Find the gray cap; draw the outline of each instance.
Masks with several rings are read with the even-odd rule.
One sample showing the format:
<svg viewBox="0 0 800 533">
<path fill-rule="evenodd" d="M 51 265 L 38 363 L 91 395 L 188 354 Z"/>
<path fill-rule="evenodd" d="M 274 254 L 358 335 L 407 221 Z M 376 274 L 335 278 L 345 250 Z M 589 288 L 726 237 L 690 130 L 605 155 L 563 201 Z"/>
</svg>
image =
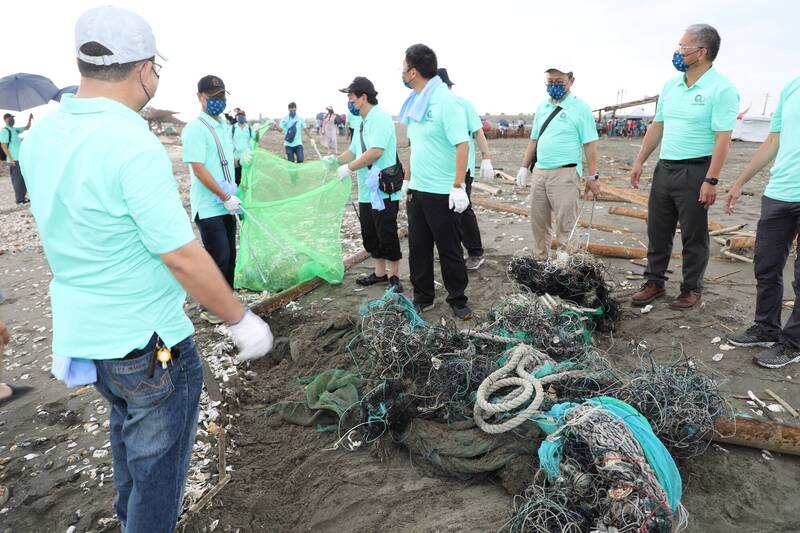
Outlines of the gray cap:
<svg viewBox="0 0 800 533">
<path fill-rule="evenodd" d="M 82 14 L 76 23 L 75 32 L 75 44 L 77 57 L 82 61 L 96 65 L 103 65 L 122 64 L 145 60 L 155 56 L 167 60 L 156 49 L 154 36 L 150 25 L 140 16 L 130 11 L 110 6 L 101 6 L 89 10 Z M 110 50 L 112 54 L 101 56 L 92 56 L 82 53 L 80 49 L 83 45 L 90 42 L 96 42 Z"/>
</svg>

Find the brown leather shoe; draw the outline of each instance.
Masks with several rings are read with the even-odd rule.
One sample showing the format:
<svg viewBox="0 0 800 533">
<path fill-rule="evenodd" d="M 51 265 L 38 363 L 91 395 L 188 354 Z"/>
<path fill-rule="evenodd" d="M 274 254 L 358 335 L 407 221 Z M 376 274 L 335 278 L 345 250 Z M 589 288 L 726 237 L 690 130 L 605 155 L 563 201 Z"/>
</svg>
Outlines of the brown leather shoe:
<svg viewBox="0 0 800 533">
<path fill-rule="evenodd" d="M 665 294 L 665 287 L 659 287 L 654 281 L 648 281 L 643 284 L 639 291 L 634 294 L 631 299 L 632 305 L 638 307 L 643 307 Z"/>
<path fill-rule="evenodd" d="M 699 293 L 687 290 L 682 290 L 679 296 L 668 304 L 671 309 L 682 310 L 690 309 L 699 303 L 702 295 Z"/>
</svg>

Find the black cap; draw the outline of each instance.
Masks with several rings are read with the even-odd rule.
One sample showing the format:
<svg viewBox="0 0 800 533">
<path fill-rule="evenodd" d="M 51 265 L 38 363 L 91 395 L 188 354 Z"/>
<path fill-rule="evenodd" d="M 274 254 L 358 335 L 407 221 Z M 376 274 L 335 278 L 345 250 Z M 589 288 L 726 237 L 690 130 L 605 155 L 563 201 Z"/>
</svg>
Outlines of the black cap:
<svg viewBox="0 0 800 533">
<path fill-rule="evenodd" d="M 4 114 L 3 118 L 5 119 L 9 118 L 13 118 L 13 115 L 9 113 L 5 113 L 7 114 Z"/>
<path fill-rule="evenodd" d="M 212 94 L 216 94 L 222 91 L 228 92 L 225 89 L 225 85 L 222 79 L 213 75 L 206 75 L 198 81 L 197 88 L 199 93 Z"/>
<path fill-rule="evenodd" d="M 446 85 L 451 86 L 455 84 L 450 79 L 446 68 L 439 68 L 437 72 L 437 74 Z"/>
<path fill-rule="evenodd" d="M 368 78 L 359 76 L 360 77 L 355 77 L 349 86 L 340 90 L 340 92 L 348 94 L 351 93 L 364 93 L 375 97 L 378 93 L 375 89 L 373 83 Z"/>
</svg>

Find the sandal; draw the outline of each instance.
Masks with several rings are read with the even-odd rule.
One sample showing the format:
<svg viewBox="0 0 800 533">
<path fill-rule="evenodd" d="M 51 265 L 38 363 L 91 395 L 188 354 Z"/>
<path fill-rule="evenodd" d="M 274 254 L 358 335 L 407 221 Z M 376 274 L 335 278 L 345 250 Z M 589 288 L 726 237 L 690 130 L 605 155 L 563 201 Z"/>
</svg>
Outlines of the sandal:
<svg viewBox="0 0 800 533">
<path fill-rule="evenodd" d="M 388 275 L 376 276 L 374 272 L 366 276 L 365 276 L 356 280 L 356 283 L 362 286 L 370 286 L 379 283 L 384 283 L 388 282 Z"/>
<path fill-rule="evenodd" d="M 12 392 L 11 396 L 0 400 L 0 406 L 10 402 L 23 396 L 29 392 L 33 390 L 33 388 L 29 386 L 14 386 L 10 384 L 5 384 L 10 388 Z"/>
</svg>

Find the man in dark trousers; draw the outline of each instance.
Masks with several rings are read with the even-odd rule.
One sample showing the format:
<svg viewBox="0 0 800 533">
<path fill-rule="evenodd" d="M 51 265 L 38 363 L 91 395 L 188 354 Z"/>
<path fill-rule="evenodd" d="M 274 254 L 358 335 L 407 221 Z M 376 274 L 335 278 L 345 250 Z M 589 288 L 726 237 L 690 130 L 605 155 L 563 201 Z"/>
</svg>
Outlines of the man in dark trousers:
<svg viewBox="0 0 800 533">
<path fill-rule="evenodd" d="M 224 81 L 217 76 L 207 75 L 200 79 L 197 85 L 197 95 L 201 108 L 201 114 L 185 126 L 181 134 L 183 146 L 183 162 L 188 165 L 191 178 L 190 198 L 193 219 L 197 225 L 204 246 L 216 263 L 232 291 L 236 256 L 236 214 L 239 210 L 240 200 L 236 195 L 237 189 L 235 181 L 233 140 L 228 122 L 221 116 L 226 106 L 226 91 Z M 203 319 L 212 324 L 221 323 L 221 319 L 204 308 L 200 313 Z"/>
<path fill-rule="evenodd" d="M 754 357 L 754 363 L 767 368 L 779 368 L 800 361 L 800 259 L 795 259 L 794 284 L 795 302 L 787 323 L 781 329 L 781 312 L 783 305 L 783 272 L 792 244 L 796 243 L 800 226 L 800 183 L 797 178 L 800 173 L 800 78 L 796 78 L 783 89 L 778 105 L 772 116 L 770 134 L 761 145 L 726 197 L 726 212 L 731 214 L 745 184 L 775 157 L 770 178 L 761 200 L 761 216 L 757 227 L 754 266 L 757 288 L 754 324 L 742 331 L 727 337 L 730 343 L 737 346 L 768 348 Z"/>
<path fill-rule="evenodd" d="M 637 188 L 647 159 L 661 142 L 660 159 L 655 169 L 648 206 L 648 266 L 646 270 L 647 282 L 632 297 L 633 306 L 644 306 L 665 294 L 666 272 L 671 258 L 673 241 L 678 222 L 681 227 L 683 266 L 683 280 L 678 297 L 669 303 L 670 308 L 682 310 L 692 308 L 700 302 L 709 255 L 708 208 L 715 203 L 718 179 L 729 151 L 731 136 L 738 114 L 739 96 L 733 84 L 712 66 L 720 47 L 720 36 L 714 28 L 704 23 L 688 27 L 673 55 L 672 64 L 682 74 L 666 82 L 659 98 L 653 124 L 648 130 L 631 172 L 631 187 Z"/>
<path fill-rule="evenodd" d="M 27 191 L 20 165 L 18 160 L 20 148 L 20 144 L 19 133 L 30 129 L 33 117 L 30 113 L 27 125 L 23 128 L 15 127 L 15 121 L 14 116 L 8 113 L 4 115 L 4 126 L 0 131 L 0 150 L 2 150 L 9 167 L 12 185 L 15 195 L 15 201 L 17 205 L 21 204 L 28 203 L 27 195 Z"/>
<path fill-rule="evenodd" d="M 466 115 L 461 104 L 437 75 L 438 66 L 435 52 L 424 44 L 415 44 L 407 49 L 402 67 L 402 79 L 404 84 L 413 91 L 402 107 L 397 121 L 408 125 L 408 137 L 411 143 L 410 167 L 403 185 L 403 191 L 407 197 L 406 207 L 409 224 L 409 263 L 415 303 L 421 312 L 434 307 L 434 286 L 433 247 L 437 248 L 445 287 L 448 293 L 447 301 L 456 317 L 467 321 L 473 315 L 464 293 L 468 283 L 467 273 L 460 240 L 459 216 L 470 204 L 464 185 L 469 151 Z"/>
</svg>

